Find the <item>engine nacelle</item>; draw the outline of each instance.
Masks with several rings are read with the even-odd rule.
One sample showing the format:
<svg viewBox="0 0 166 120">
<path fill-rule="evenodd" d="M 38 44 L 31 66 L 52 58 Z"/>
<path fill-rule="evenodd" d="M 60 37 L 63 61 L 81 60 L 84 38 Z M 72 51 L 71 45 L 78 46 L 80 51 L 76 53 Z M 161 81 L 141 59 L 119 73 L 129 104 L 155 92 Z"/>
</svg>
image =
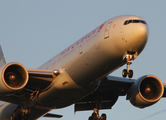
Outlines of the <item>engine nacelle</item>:
<svg viewBox="0 0 166 120">
<path fill-rule="evenodd" d="M 10 64 L 6 64 L 0 68 L 0 93 L 6 95 L 4 94 L 8 95 L 6 94 L 12 94 L 20 90 L 25 87 L 28 81 L 29 77 L 28 73 L 25 67 L 22 65 L 18 63 L 8 63 Z"/>
<path fill-rule="evenodd" d="M 156 77 L 152 75 L 147 75 L 143 76 L 136 80 L 134 84 L 132 84 L 132 85 L 127 96 L 127 100 L 128 98 L 133 106 L 134 105 L 136 107 L 142 108 L 147 107 L 155 103 L 162 97 L 164 90 L 164 88 L 162 83 L 159 78 Z"/>
</svg>

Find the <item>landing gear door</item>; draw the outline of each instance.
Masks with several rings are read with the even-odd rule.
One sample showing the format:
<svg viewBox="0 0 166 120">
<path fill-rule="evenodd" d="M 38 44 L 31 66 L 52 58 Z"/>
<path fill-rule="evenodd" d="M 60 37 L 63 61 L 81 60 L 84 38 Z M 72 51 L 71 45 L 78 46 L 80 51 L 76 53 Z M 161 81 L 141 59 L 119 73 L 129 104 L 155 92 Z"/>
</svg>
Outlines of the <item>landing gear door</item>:
<svg viewBox="0 0 166 120">
<path fill-rule="evenodd" d="M 112 22 L 111 22 L 107 24 L 105 29 L 104 38 L 105 39 L 109 38 L 109 33 L 111 26 Z"/>
</svg>

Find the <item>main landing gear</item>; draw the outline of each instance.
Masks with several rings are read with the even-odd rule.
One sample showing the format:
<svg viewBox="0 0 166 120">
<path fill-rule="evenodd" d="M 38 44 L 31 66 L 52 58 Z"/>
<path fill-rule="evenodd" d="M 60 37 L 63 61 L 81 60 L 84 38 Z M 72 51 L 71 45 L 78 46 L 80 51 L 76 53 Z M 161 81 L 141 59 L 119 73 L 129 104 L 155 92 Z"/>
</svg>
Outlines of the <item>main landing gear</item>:
<svg viewBox="0 0 166 120">
<path fill-rule="evenodd" d="M 132 60 L 134 60 L 137 56 L 137 52 L 135 53 L 131 52 L 127 52 L 124 57 L 124 58 L 127 62 L 127 69 L 124 69 L 122 73 L 123 78 L 124 77 L 127 77 L 127 74 L 129 78 L 132 78 L 133 76 L 133 70 L 131 70 L 129 69 L 129 65 L 133 64 L 132 63 L 131 59 Z"/>
<path fill-rule="evenodd" d="M 27 120 L 31 113 L 31 107 L 32 101 L 36 96 L 37 98 L 37 96 L 39 92 L 40 91 L 36 90 L 32 93 L 30 95 L 28 92 L 24 92 L 24 91 L 20 94 L 21 98 L 20 96 L 20 101 L 18 106 L 11 116 L 10 119 L 11 120 Z"/>
<path fill-rule="evenodd" d="M 106 114 L 103 113 L 100 117 L 99 114 L 99 110 L 95 108 L 93 113 L 92 114 L 89 118 L 88 120 L 106 120 Z"/>
<path fill-rule="evenodd" d="M 127 69 L 124 69 L 122 73 L 122 75 L 124 78 L 127 77 L 127 74 L 129 78 L 132 78 L 133 76 L 133 70 L 129 70 L 129 65 L 132 63 L 127 63 Z"/>
<path fill-rule="evenodd" d="M 94 110 L 92 114 L 89 118 L 88 120 L 106 120 L 106 114 L 101 114 L 103 115 L 99 116 L 99 110 L 101 109 L 102 105 L 102 95 L 101 97 L 100 95 L 96 97 L 95 102 L 95 106 L 93 110 Z M 114 101 L 113 99 L 112 101 Z M 116 98 L 116 100 L 117 100 L 117 99 Z M 114 102 L 113 103 L 114 105 Z M 111 103 L 110 102 L 110 104 L 111 104 Z"/>
<path fill-rule="evenodd" d="M 30 114 L 31 112 L 31 108 L 23 109 L 23 108 L 19 106 L 14 112 L 10 118 L 10 120 L 26 120 Z"/>
</svg>

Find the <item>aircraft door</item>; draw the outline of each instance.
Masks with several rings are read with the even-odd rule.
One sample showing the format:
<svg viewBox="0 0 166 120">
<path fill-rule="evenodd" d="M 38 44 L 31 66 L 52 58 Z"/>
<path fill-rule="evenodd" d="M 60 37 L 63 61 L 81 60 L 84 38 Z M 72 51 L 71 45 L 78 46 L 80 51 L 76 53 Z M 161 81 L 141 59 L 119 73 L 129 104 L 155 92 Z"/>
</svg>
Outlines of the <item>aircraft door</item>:
<svg viewBox="0 0 166 120">
<path fill-rule="evenodd" d="M 104 39 L 110 38 L 109 37 L 109 33 L 111 26 L 112 22 L 109 22 L 106 26 L 104 35 Z"/>
<path fill-rule="evenodd" d="M 83 41 L 84 42 L 80 43 L 79 48 L 79 54 L 82 54 L 83 52 L 83 47 L 85 46 L 85 42 Z"/>
</svg>

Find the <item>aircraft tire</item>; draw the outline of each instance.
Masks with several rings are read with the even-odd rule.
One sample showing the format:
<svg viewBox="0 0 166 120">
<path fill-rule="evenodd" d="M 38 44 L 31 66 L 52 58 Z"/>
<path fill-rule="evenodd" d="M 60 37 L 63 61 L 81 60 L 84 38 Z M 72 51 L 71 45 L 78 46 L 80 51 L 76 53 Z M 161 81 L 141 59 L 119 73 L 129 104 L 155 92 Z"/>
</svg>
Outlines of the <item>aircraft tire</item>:
<svg viewBox="0 0 166 120">
<path fill-rule="evenodd" d="M 88 120 L 92 120 L 92 119 L 91 115 Z"/>
<path fill-rule="evenodd" d="M 29 107 L 27 108 L 28 112 L 27 115 L 29 116 L 31 113 L 31 108 Z"/>
<path fill-rule="evenodd" d="M 16 119 L 16 115 L 15 112 L 14 112 L 11 117 L 10 120 L 15 120 Z"/>
<path fill-rule="evenodd" d="M 97 114 L 96 113 L 92 113 L 92 120 L 98 120 Z"/>
<path fill-rule="evenodd" d="M 124 78 L 127 77 L 127 69 L 124 69 L 122 73 L 122 75 Z"/>
<path fill-rule="evenodd" d="M 17 108 L 16 112 L 15 110 L 16 116 L 21 116 L 22 115 L 22 111 L 20 106 L 19 108 Z"/>
<path fill-rule="evenodd" d="M 106 120 L 106 114 L 103 113 L 101 116 L 101 119 L 99 120 Z"/>
<path fill-rule="evenodd" d="M 128 77 L 131 78 L 133 77 L 133 70 L 129 70 L 129 72 Z"/>
</svg>

